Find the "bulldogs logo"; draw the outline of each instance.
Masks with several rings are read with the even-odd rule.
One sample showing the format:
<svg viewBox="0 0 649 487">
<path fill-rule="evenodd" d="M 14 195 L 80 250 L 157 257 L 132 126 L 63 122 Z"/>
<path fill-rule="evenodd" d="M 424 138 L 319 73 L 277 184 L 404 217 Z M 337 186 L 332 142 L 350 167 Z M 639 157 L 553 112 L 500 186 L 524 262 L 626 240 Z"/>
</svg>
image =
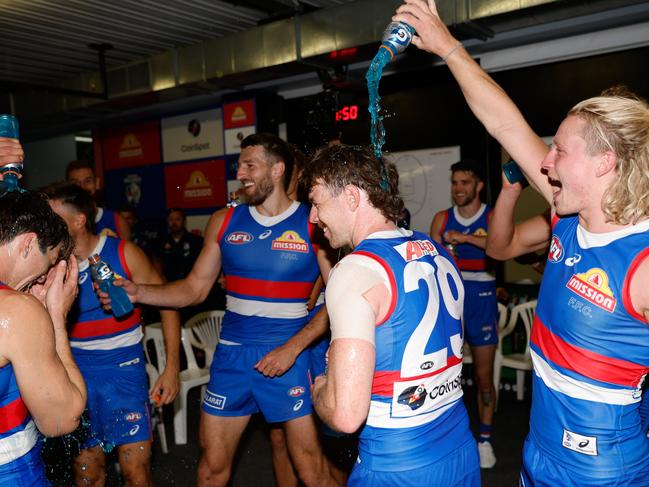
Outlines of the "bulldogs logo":
<svg viewBox="0 0 649 487">
<path fill-rule="evenodd" d="M 402 392 L 399 396 L 398 401 L 399 404 L 403 404 L 409 406 L 413 410 L 420 408 L 424 403 L 427 396 L 427 392 L 423 384 L 422 385 L 409 387 Z"/>
</svg>

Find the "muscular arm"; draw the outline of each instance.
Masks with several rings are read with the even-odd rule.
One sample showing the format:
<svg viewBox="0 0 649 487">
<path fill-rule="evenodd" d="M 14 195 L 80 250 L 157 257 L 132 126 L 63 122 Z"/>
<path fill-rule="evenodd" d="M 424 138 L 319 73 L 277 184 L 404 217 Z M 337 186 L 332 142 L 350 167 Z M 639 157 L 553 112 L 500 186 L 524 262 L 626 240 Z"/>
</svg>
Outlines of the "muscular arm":
<svg viewBox="0 0 649 487">
<path fill-rule="evenodd" d="M 221 253 L 217 238 L 227 210 L 223 209 L 213 214 L 208 223 L 202 249 L 190 273 L 186 278 L 162 285 L 125 286 L 132 300 L 142 303 L 158 306 L 177 307 L 184 307 L 194 305 L 204 301 L 212 287 L 221 269 Z"/>
<path fill-rule="evenodd" d="M 178 377 L 179 371 L 180 327 L 180 316 L 176 310 L 166 309 L 160 309 L 166 356 L 166 364 L 156 383 L 152 386 L 151 397 L 158 405 L 167 404 L 173 401 L 179 389 Z M 125 258 L 128 266 L 131 271 L 133 280 L 137 284 L 162 284 L 164 280 L 155 267 L 141 249 L 131 242 L 126 242 L 125 251 Z"/>
<path fill-rule="evenodd" d="M 3 320 L 6 325 L 2 327 L 0 343 L 0 354 L 12 363 L 21 396 L 40 431 L 47 436 L 57 436 L 72 432 L 77 427 L 86 403 L 86 390 L 84 381 L 72 357 L 65 330 L 65 316 L 57 313 L 50 315 L 40 302 L 32 296 L 18 293 L 13 293 L 2 300 Z"/>
<path fill-rule="evenodd" d="M 479 66 L 463 48 L 459 48 L 448 57 L 446 62 L 461 89 L 470 108 L 492 136 L 498 140 L 520 166 L 530 182 L 545 198 L 548 202 L 552 202 L 552 192 L 546 177 L 540 171 L 541 162 L 549 150 L 545 143 L 532 130 L 514 103 L 500 86 Z M 433 0 L 405 0 L 405 4 L 398 8 L 394 19 L 406 22 L 415 28 L 417 33 L 413 40 L 413 45 L 444 58 L 458 44 L 439 17 Z"/>
<path fill-rule="evenodd" d="M 131 229 L 124 218 L 118 213 L 116 213 L 117 221 L 117 227 L 119 238 L 126 240 L 131 240 Z"/>
<path fill-rule="evenodd" d="M 436 213 L 431 224 L 430 233 L 431 238 L 438 243 L 442 244 L 442 235 L 441 235 L 444 218 L 444 211 L 439 211 L 441 212 Z"/>
</svg>

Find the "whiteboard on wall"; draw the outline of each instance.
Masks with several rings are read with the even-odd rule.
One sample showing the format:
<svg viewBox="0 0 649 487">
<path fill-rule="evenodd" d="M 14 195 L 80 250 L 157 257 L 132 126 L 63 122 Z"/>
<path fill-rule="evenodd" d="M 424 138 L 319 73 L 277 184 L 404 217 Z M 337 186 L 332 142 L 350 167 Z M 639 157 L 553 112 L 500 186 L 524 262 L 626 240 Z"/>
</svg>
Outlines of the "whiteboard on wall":
<svg viewBox="0 0 649 487">
<path fill-rule="evenodd" d="M 460 160 L 460 146 L 447 147 L 391 153 L 388 157 L 397 167 L 399 174 L 399 188 L 406 207 L 411 212 L 411 229 L 420 231 L 428 234 L 433 217 L 436 212 L 451 206 L 450 179 L 450 166 Z"/>
</svg>

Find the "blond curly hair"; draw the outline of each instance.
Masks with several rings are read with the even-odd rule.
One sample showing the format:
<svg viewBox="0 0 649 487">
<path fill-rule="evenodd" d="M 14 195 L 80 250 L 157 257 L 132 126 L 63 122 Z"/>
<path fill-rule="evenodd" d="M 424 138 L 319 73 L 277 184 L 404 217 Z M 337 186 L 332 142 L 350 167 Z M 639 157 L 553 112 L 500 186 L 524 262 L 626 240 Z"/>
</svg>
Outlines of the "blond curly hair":
<svg viewBox="0 0 649 487">
<path fill-rule="evenodd" d="M 634 224 L 640 220 L 649 217 L 649 104 L 624 87 L 614 87 L 603 92 L 600 96 L 587 99 L 574 106 L 567 114 L 579 117 L 586 122 L 583 135 L 590 156 L 611 150 L 617 157 L 615 181 L 607 190 L 602 199 L 602 209 L 608 221 L 621 225 Z"/>
</svg>

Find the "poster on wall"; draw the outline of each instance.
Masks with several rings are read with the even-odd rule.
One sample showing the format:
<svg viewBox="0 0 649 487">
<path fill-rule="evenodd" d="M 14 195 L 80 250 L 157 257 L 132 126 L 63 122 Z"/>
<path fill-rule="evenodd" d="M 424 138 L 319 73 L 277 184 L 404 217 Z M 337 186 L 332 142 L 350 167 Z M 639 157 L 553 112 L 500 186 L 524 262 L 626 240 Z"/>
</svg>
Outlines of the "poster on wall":
<svg viewBox="0 0 649 487">
<path fill-rule="evenodd" d="M 178 164 L 164 167 L 165 175 L 165 186 L 167 207 L 189 208 L 208 208 L 225 206 L 227 201 L 226 192 L 225 161 L 221 159 L 215 159 L 201 162 Z"/>
<path fill-rule="evenodd" d="M 118 127 L 108 128 L 101 131 L 101 146 L 103 154 L 104 168 L 108 170 L 146 165 L 159 163 L 161 159 L 160 150 L 160 136 L 159 123 L 157 120 L 149 122 L 131 125 L 126 127 Z"/>
<path fill-rule="evenodd" d="M 225 146 L 226 154 L 230 155 L 235 154 L 239 154 L 241 151 L 241 142 L 246 136 L 256 133 L 256 126 L 248 126 L 230 129 L 225 129 Z"/>
<path fill-rule="evenodd" d="M 460 146 L 447 147 L 391 153 L 388 157 L 398 168 L 399 176 L 399 188 L 406 207 L 411 212 L 411 229 L 420 231 L 428 234 L 435 213 L 452 205 L 450 189 L 450 166 L 460 160 Z"/>
<path fill-rule="evenodd" d="M 222 113 L 221 109 L 204 110 L 162 119 L 161 123 L 163 162 L 174 162 L 218 157 L 224 155 L 223 128 Z"/>
<path fill-rule="evenodd" d="M 149 218 L 164 218 L 166 211 L 164 205 L 165 201 L 163 187 L 163 174 L 162 165 L 156 165 L 106 171 L 105 175 L 106 187 L 111 189 L 106 192 L 107 207 L 117 209 L 127 205 L 134 207 L 140 219 Z"/>
<path fill-rule="evenodd" d="M 254 99 L 248 99 L 235 102 L 225 103 L 223 106 L 223 118 L 224 128 L 228 129 L 254 125 L 256 124 L 255 105 Z"/>
</svg>

